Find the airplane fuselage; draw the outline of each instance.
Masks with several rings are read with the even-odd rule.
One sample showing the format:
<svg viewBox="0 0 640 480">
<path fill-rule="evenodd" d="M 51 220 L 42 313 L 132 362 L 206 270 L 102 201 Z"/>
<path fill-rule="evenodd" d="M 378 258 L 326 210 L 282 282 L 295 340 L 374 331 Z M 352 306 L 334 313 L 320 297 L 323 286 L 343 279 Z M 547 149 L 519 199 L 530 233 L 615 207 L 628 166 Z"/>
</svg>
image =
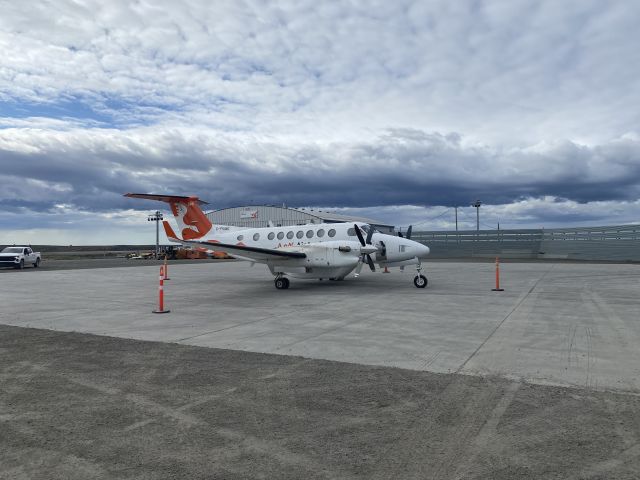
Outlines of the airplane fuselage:
<svg viewBox="0 0 640 480">
<path fill-rule="evenodd" d="M 343 278 L 357 267 L 361 247 L 353 223 L 332 223 L 330 224 L 308 224 L 295 226 L 252 228 L 245 229 L 216 225 L 201 240 L 214 243 L 232 244 L 250 247 L 306 253 L 306 258 L 294 258 L 270 259 L 259 263 L 265 263 L 274 275 L 283 274 L 299 278 Z M 378 249 L 372 255 L 373 261 L 382 267 L 399 262 L 417 263 L 429 253 L 429 248 L 417 242 L 401 237 L 374 232 L 370 242 Z M 255 262 L 257 260 L 234 253 L 235 257 Z M 371 228 L 367 224 L 355 222 L 359 227 L 365 229 Z"/>
</svg>

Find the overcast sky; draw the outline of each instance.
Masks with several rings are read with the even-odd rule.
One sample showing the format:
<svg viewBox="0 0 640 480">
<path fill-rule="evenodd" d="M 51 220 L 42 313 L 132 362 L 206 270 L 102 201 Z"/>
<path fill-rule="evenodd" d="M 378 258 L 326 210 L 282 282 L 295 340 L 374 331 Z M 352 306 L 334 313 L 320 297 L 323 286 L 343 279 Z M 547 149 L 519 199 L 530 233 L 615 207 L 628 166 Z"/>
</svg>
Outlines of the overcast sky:
<svg viewBox="0 0 640 480">
<path fill-rule="evenodd" d="M 320 208 L 372 217 L 398 226 L 413 223 L 426 230 L 454 228 L 453 206 L 458 205 L 461 228 L 475 228 L 474 199 L 482 199 L 481 219 L 484 228 L 516 228 L 640 223 L 640 2 L 623 0 L 318 2 L 200 1 L 15 2 L 0 2 L 0 244 L 16 242 L 74 244 L 153 243 L 155 235 L 145 216 L 161 204 L 122 197 L 125 192 L 196 194 L 216 208 L 252 204 L 282 204 Z"/>
</svg>

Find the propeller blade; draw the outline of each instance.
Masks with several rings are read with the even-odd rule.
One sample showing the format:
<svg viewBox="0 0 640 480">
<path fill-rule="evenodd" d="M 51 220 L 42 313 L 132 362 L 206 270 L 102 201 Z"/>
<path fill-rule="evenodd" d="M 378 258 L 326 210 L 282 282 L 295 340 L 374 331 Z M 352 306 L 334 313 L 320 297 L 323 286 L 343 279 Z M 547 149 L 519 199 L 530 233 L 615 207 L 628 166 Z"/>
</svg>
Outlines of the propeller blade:
<svg viewBox="0 0 640 480">
<path fill-rule="evenodd" d="M 373 261 L 370 255 L 368 254 L 367 253 L 366 258 L 367 262 L 372 272 L 375 272 L 375 266 Z"/>
<path fill-rule="evenodd" d="M 364 247 L 366 244 L 361 231 L 357 224 L 354 224 L 356 234 L 362 246 Z"/>
<path fill-rule="evenodd" d="M 410 225 L 407 230 L 406 233 L 406 238 L 409 239 L 411 238 L 412 229 L 412 225 Z"/>
<path fill-rule="evenodd" d="M 366 242 L 367 245 L 371 245 L 372 244 L 371 239 L 372 241 L 372 236 L 374 232 L 374 231 L 373 227 L 369 226 L 369 230 L 367 235 Z"/>
</svg>

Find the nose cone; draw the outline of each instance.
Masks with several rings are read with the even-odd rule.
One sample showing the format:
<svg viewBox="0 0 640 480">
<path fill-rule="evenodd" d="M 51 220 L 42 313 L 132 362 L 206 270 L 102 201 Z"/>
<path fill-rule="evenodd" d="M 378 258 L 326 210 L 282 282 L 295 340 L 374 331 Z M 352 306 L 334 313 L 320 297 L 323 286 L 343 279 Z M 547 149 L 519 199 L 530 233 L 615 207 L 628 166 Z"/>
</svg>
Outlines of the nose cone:
<svg viewBox="0 0 640 480">
<path fill-rule="evenodd" d="M 427 245 L 419 244 L 417 248 L 418 250 L 418 255 L 417 255 L 419 258 L 423 258 L 429 255 L 430 251 L 429 247 L 425 246 Z"/>
</svg>

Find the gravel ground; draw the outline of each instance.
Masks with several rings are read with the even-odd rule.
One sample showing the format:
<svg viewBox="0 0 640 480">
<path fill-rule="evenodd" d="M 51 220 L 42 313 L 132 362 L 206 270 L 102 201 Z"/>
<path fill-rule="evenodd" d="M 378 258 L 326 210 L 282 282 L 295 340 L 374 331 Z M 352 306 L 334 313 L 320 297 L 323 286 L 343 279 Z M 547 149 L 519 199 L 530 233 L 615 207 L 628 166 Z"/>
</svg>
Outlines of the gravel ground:
<svg viewBox="0 0 640 480">
<path fill-rule="evenodd" d="M 638 479 L 640 470 L 640 397 L 635 395 L 524 384 L 501 379 L 439 374 L 254 353 L 0 326 L 0 479 L 275 479 L 477 478 Z"/>
</svg>

